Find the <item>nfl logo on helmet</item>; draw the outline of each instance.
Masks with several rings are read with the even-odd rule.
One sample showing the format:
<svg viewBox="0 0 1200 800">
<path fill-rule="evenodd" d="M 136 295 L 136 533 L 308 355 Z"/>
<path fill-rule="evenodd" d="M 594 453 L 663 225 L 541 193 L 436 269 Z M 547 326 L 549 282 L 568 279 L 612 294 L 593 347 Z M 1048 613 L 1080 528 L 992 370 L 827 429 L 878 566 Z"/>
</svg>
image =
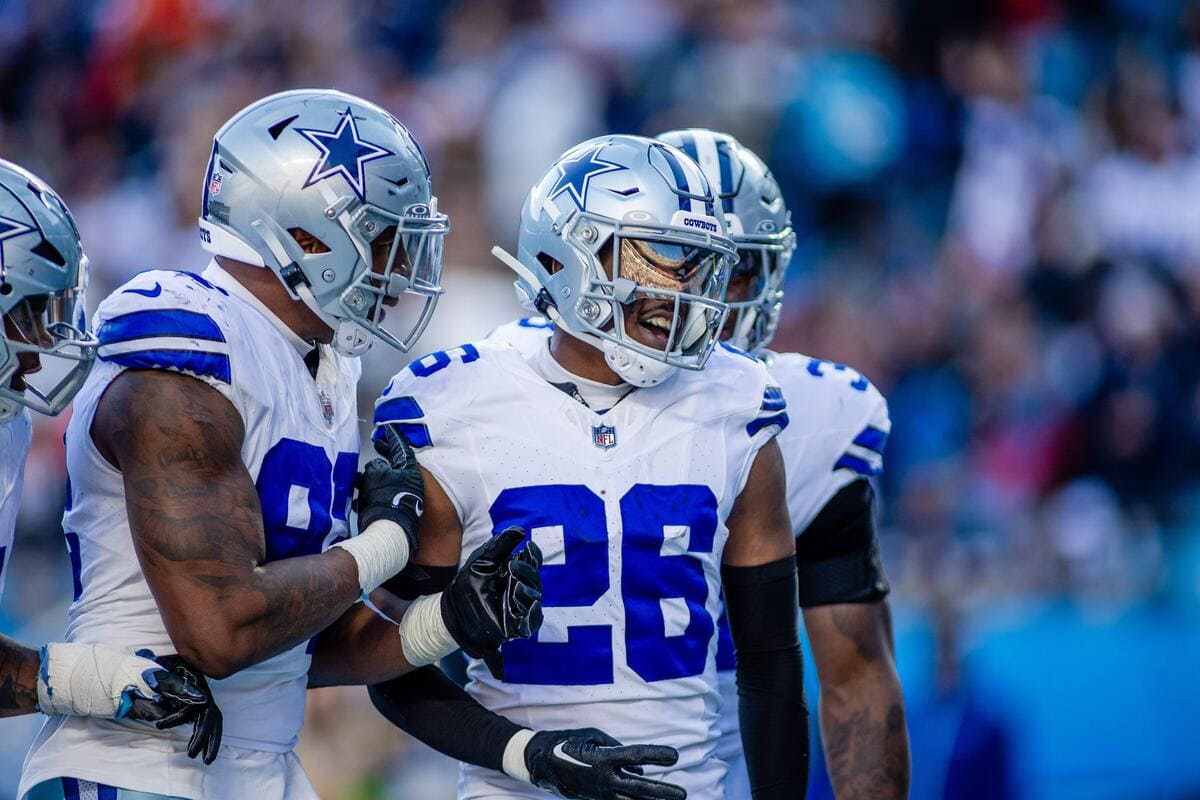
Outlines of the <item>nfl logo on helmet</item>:
<svg viewBox="0 0 1200 800">
<path fill-rule="evenodd" d="M 605 450 L 610 449 L 616 445 L 616 434 L 614 426 L 605 425 L 593 426 L 593 443 L 598 447 Z"/>
</svg>

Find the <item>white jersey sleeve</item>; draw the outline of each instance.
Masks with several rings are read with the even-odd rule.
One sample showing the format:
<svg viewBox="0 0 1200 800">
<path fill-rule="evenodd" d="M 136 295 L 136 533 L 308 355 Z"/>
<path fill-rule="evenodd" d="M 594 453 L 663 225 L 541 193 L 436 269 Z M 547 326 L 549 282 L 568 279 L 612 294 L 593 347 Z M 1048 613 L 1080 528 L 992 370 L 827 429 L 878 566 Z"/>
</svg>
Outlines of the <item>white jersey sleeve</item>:
<svg viewBox="0 0 1200 800">
<path fill-rule="evenodd" d="M 234 331 L 222 291 L 198 275 L 165 271 L 148 271 L 138 275 L 100 304 L 93 323 L 99 342 L 97 354 L 101 362 L 124 368 L 161 370 L 185 374 L 204 382 L 220 392 L 242 412 L 246 410 L 234 389 L 234 354 L 230 342 Z"/>
<path fill-rule="evenodd" d="M 29 412 L 23 408 L 18 415 L 6 422 L 0 424 L 0 597 L 2 597 L 7 564 L 11 556 L 22 489 L 24 464 L 32 442 L 32 426 Z"/>
<path fill-rule="evenodd" d="M 779 438 L 786 465 L 788 500 L 794 530 L 800 535 L 835 494 L 854 480 L 879 476 L 883 470 L 883 454 L 891 426 L 886 399 L 863 375 L 850 367 L 794 353 L 768 355 L 771 371 L 792 403 L 791 423 Z"/>
</svg>

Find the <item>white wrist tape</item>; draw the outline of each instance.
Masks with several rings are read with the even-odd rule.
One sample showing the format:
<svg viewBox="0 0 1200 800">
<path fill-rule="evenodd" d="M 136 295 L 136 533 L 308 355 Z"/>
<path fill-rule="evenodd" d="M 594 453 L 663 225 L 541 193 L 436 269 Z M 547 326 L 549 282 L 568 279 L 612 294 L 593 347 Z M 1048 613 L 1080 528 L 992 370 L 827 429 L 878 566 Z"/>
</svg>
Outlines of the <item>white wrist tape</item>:
<svg viewBox="0 0 1200 800">
<path fill-rule="evenodd" d="M 37 685 L 39 708 L 45 714 L 56 714 L 113 718 L 122 708 L 125 691 L 132 689 L 148 698 L 156 697 L 156 692 L 147 683 L 144 676 L 147 671 L 162 669 L 155 662 L 108 647 L 84 644 L 52 643 L 43 647 Z"/>
<path fill-rule="evenodd" d="M 525 750 L 534 733 L 531 729 L 522 729 L 512 736 L 506 746 L 502 760 L 502 770 L 511 777 L 526 783 L 532 784 L 532 780 L 525 761 Z"/>
<path fill-rule="evenodd" d="M 459 649 L 459 645 L 452 637 L 443 619 L 441 611 L 441 593 L 421 597 L 411 604 L 399 624 L 399 633 L 405 658 L 414 668 L 430 664 Z"/>
<path fill-rule="evenodd" d="M 335 544 L 352 555 L 357 563 L 360 585 L 364 593 L 370 593 L 385 581 L 397 574 L 407 565 L 410 555 L 408 538 L 403 527 L 394 521 L 381 519 L 372 523 L 357 536 Z"/>
</svg>

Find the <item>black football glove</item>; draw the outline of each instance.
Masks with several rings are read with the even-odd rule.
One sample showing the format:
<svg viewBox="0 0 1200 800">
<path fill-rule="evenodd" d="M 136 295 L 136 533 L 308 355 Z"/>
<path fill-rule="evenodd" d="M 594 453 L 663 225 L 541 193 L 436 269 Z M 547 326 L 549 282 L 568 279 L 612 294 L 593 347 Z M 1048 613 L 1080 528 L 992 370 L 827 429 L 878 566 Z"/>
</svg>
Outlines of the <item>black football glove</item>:
<svg viewBox="0 0 1200 800">
<path fill-rule="evenodd" d="M 223 715 L 212 696 L 206 677 L 189 665 L 177 655 L 157 656 L 154 660 L 175 675 L 200 690 L 207 699 L 204 704 L 181 708 L 178 712 L 157 720 L 155 724 L 158 729 L 167 729 L 190 722 L 194 723 L 187 751 L 188 756 L 193 759 L 202 754 L 203 762 L 210 766 L 217 758 L 221 744 L 223 729 Z"/>
<path fill-rule="evenodd" d="M 511 554 L 525 537 L 525 531 L 511 526 L 474 551 L 441 596 L 442 617 L 452 637 L 467 654 L 482 659 L 497 679 L 503 679 L 503 663 L 499 648 L 506 640 L 531 636 L 542 624 L 542 585 L 539 570 L 543 559 L 540 550 L 531 540 L 517 557 Z"/>
<path fill-rule="evenodd" d="M 376 444 L 376 450 L 388 459 L 378 458 L 368 463 L 357 479 L 357 490 L 354 507 L 358 514 L 359 531 L 365 530 L 372 522 L 382 519 L 393 521 L 404 530 L 409 544 L 410 561 L 417 551 L 418 541 L 417 534 L 419 520 L 423 510 L 424 492 L 423 480 L 415 454 L 407 441 L 390 426 L 384 426 L 383 437 Z"/>
<path fill-rule="evenodd" d="M 158 666 L 143 673 L 143 681 L 151 692 L 146 693 L 145 688 L 133 686 L 126 690 L 123 696 L 128 702 L 128 710 L 117 715 L 121 718 L 155 723 L 170 721 L 166 728 L 194 719 L 205 704 L 211 701 L 211 694 L 157 662 L 155 655 L 150 649 L 143 649 L 134 653 L 137 657 L 155 662 Z"/>
<path fill-rule="evenodd" d="M 626 746 L 602 731 L 594 728 L 570 730 L 543 731 L 535 733 L 524 752 L 525 763 L 534 784 L 561 797 L 573 800 L 685 800 L 687 793 L 682 787 L 642 777 L 643 765 L 673 766 L 678 760 L 678 752 L 673 747 L 641 744 Z"/>
</svg>

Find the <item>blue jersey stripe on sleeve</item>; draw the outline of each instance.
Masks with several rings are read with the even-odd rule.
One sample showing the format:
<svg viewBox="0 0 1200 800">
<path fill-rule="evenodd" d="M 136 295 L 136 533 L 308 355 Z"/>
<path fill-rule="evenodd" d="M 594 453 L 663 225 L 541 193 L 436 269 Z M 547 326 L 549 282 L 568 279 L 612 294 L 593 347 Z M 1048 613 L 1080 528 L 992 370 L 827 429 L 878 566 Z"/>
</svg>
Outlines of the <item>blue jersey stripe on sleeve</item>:
<svg viewBox="0 0 1200 800">
<path fill-rule="evenodd" d="M 207 315 L 195 312 L 177 309 L 162 309 L 133 312 L 115 317 L 104 322 L 98 332 L 98 338 L 101 346 L 147 338 L 177 337 L 222 342 L 227 341 L 218 325 Z"/>
<path fill-rule="evenodd" d="M 178 370 L 199 376 L 210 377 L 225 383 L 232 383 L 231 366 L 229 356 L 224 354 L 192 351 L 170 350 L 142 350 L 115 354 L 100 353 L 101 360 L 130 368 Z"/>
<path fill-rule="evenodd" d="M 872 426 L 867 426 L 854 438 L 853 443 L 860 446 L 876 452 L 882 454 L 888 437 L 886 432 Z"/>
<path fill-rule="evenodd" d="M 748 435 L 752 437 L 764 428 L 773 425 L 778 426 L 781 432 L 789 423 L 789 419 L 786 411 L 768 416 L 759 417 L 747 424 L 746 429 Z"/>
<path fill-rule="evenodd" d="M 391 399 L 379 404 L 375 410 L 374 419 L 374 425 L 405 420 L 413 420 L 422 418 L 426 415 L 417 401 L 412 396 L 405 396 Z"/>
<path fill-rule="evenodd" d="M 776 386 L 768 386 L 765 390 L 761 410 L 775 412 L 784 410 L 786 407 L 786 402 L 780 387 Z"/>
<path fill-rule="evenodd" d="M 64 800 L 80 800 L 80 785 L 77 779 L 64 777 L 60 778 L 62 791 Z"/>
<path fill-rule="evenodd" d="M 882 473 L 882 467 L 876 467 L 864 460 L 847 453 L 841 456 L 835 464 L 833 468 L 835 470 L 843 468 L 849 469 L 862 475 L 869 477 L 878 475 Z"/>
</svg>

